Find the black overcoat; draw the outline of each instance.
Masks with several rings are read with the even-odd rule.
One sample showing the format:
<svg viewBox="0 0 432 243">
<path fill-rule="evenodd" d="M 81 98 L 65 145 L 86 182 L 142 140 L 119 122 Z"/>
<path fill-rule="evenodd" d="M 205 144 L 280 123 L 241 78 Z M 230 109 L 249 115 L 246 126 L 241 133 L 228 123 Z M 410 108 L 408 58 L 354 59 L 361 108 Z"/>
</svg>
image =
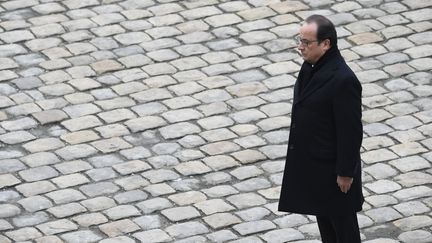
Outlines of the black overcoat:
<svg viewBox="0 0 432 243">
<path fill-rule="evenodd" d="M 314 67 L 305 62 L 302 66 L 294 90 L 294 97 L 291 116 L 291 123 L 286 160 L 279 203 L 279 211 L 313 215 L 341 215 L 361 211 L 364 200 L 362 193 L 360 148 L 363 134 L 361 119 L 361 85 L 355 75 L 345 62 L 337 48 L 333 47 L 323 55 Z M 337 184 L 337 175 L 353 177 L 354 178 L 351 188 L 347 194 L 341 192 Z M 312 76 L 306 86 L 300 90 L 303 77 L 307 77 L 312 71 Z"/>
</svg>

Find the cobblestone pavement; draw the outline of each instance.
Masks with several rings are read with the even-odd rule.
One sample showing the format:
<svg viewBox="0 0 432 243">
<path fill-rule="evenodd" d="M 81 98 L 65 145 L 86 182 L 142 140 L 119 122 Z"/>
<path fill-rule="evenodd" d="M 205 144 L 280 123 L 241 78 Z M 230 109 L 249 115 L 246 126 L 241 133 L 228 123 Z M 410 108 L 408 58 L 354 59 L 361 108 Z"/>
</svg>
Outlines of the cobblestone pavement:
<svg viewBox="0 0 432 243">
<path fill-rule="evenodd" d="M 244 243 L 267 242 L 320 242 L 314 217 L 276 212 L 287 143 L 293 85 L 302 60 L 296 52 L 293 39 L 303 19 L 312 13 L 326 14 L 337 24 L 342 53 L 363 84 L 363 100 L 364 140 L 362 150 L 366 203 L 359 217 L 363 241 L 369 243 L 432 242 L 432 83 L 432 0 L 359 0 L 355 1 L 315 0 L 294 1 L 260 0 L 239 1 L 209 0 L 172 1 L 167 0 L 0 0 L 0 242 L 147 242 L 227 242 Z"/>
</svg>

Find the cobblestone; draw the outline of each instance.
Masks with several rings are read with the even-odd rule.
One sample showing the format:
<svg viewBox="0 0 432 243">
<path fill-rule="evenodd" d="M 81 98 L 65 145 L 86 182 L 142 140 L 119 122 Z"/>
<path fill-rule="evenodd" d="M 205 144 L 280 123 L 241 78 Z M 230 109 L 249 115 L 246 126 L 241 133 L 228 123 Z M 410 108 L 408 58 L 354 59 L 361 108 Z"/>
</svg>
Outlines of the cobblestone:
<svg viewBox="0 0 432 243">
<path fill-rule="evenodd" d="M 166 231 L 173 237 L 183 238 L 194 235 L 199 234 L 208 233 L 208 228 L 204 225 L 198 222 L 192 221 L 190 222 L 181 223 L 173 225 L 172 225 L 166 228 Z"/>
<path fill-rule="evenodd" d="M 362 83 L 364 136 L 362 149 L 364 192 L 367 201 L 359 218 L 363 242 L 431 242 L 430 197 L 432 132 L 430 124 L 431 94 L 431 3 L 419 0 L 390 1 L 372 0 L 344 1 L 214 1 L 87 0 L 47 1 L 3 1 L 0 7 L 2 19 L 0 26 L 0 139 L 4 146 L 0 153 L 0 203 L 4 219 L 0 219 L 0 241 L 71 242 L 171 242 L 318 242 L 319 232 L 313 217 L 276 212 L 282 179 L 294 85 L 302 62 L 293 39 L 305 18 L 314 12 L 328 16 L 337 25 L 339 49 Z"/>
</svg>

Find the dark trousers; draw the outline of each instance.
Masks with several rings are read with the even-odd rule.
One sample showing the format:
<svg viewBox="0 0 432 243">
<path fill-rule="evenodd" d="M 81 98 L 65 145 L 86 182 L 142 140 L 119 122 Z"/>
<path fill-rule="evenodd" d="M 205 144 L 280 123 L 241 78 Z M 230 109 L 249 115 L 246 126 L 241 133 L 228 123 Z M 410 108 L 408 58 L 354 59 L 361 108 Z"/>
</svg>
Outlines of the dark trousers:
<svg viewBox="0 0 432 243">
<path fill-rule="evenodd" d="M 317 221 L 322 240 L 323 243 L 361 243 L 358 222 L 356 213 L 350 215 L 336 216 L 317 216 Z"/>
</svg>

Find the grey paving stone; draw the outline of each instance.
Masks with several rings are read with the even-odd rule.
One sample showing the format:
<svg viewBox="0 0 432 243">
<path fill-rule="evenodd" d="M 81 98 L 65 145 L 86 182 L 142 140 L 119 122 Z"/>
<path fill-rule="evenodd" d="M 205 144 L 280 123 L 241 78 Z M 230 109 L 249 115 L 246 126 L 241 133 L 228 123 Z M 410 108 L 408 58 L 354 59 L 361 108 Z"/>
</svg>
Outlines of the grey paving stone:
<svg viewBox="0 0 432 243">
<path fill-rule="evenodd" d="M 169 226 L 164 230 L 173 237 L 184 238 L 190 236 L 207 233 L 209 232 L 208 228 L 204 225 L 198 222 L 193 221 L 189 222 L 181 223 Z"/>
<path fill-rule="evenodd" d="M 292 214 L 293 215 L 288 215 L 275 219 L 274 222 L 279 226 L 283 228 L 289 228 L 301 225 L 304 225 L 308 223 L 309 222 L 307 218 L 306 217 L 302 215 Z"/>
<path fill-rule="evenodd" d="M 29 182 L 44 180 L 49 178 L 56 177 L 59 173 L 52 168 L 48 166 L 39 166 L 41 167 L 37 167 L 25 170 L 20 171 L 19 174 L 23 179 Z"/>
<path fill-rule="evenodd" d="M 25 196 L 28 197 L 40 194 L 49 192 L 55 190 L 56 188 L 53 183 L 52 183 L 48 181 L 40 181 L 36 182 L 28 183 L 17 185 L 15 188 L 21 193 Z"/>
<path fill-rule="evenodd" d="M 408 64 L 418 70 L 423 71 L 428 70 L 426 69 L 430 68 L 430 64 L 428 62 L 424 62 L 430 60 L 430 58 L 420 58 L 418 59 L 413 60 L 409 62 L 408 63 Z"/>
<path fill-rule="evenodd" d="M 368 164 L 370 164 L 389 160 L 396 159 L 399 157 L 394 153 L 392 152 L 387 149 L 380 149 L 376 150 L 372 150 L 364 153 L 364 162 Z"/>
<path fill-rule="evenodd" d="M 120 138 L 108 138 L 110 139 L 100 140 L 96 141 L 91 143 L 92 147 L 93 146 L 100 151 L 104 153 L 108 153 L 116 151 L 123 149 L 132 147 L 132 145 Z"/>
<path fill-rule="evenodd" d="M 173 138 L 179 138 L 188 135 L 200 132 L 201 131 L 199 127 L 191 123 L 185 122 L 180 122 L 175 124 L 174 124 L 163 127 L 159 129 L 159 130 L 164 138 L 168 139 Z"/>
<path fill-rule="evenodd" d="M 42 124 L 46 124 L 50 123 L 59 122 L 68 118 L 68 117 L 63 111 L 59 110 L 46 110 L 48 111 L 44 111 L 33 113 L 32 115 Z"/>
<path fill-rule="evenodd" d="M 167 154 L 171 154 L 179 150 L 182 147 L 178 144 L 173 142 L 169 143 L 168 142 L 166 143 L 160 143 L 156 144 L 151 148 L 153 152 L 160 155 Z M 194 135 L 190 135 L 191 139 Z"/>
<path fill-rule="evenodd" d="M 216 213 L 225 212 L 233 210 L 235 208 L 225 202 L 221 199 L 210 199 L 212 200 L 203 201 L 195 203 L 194 206 L 201 210 L 202 211 L 207 215 L 210 215 Z"/>
<path fill-rule="evenodd" d="M 199 148 L 208 154 L 213 155 L 215 155 L 227 153 L 239 150 L 240 147 L 236 144 L 231 142 L 224 141 L 218 142 L 207 144 Z"/>
<path fill-rule="evenodd" d="M 15 185 L 20 183 L 21 181 L 14 176 L 10 174 L 0 175 L 0 187 L 3 188 Z"/>
<path fill-rule="evenodd" d="M 80 131 L 69 133 L 64 134 L 60 136 L 61 139 L 69 143 L 70 144 L 76 144 L 83 143 L 91 141 L 98 140 L 100 137 L 94 132 L 90 130 L 82 130 L 84 131 Z"/>
<path fill-rule="evenodd" d="M 220 186 L 215 186 L 208 189 L 204 189 L 203 192 L 210 197 L 215 198 L 219 198 L 217 197 L 232 195 L 238 193 L 238 192 L 234 187 L 226 185 L 218 185 Z"/>
<path fill-rule="evenodd" d="M 0 173 L 2 173 L 2 174 L 14 172 L 22 170 L 26 168 L 26 166 L 18 160 L 16 159 L 6 159 L 4 160 L 0 160 Z"/>
<path fill-rule="evenodd" d="M 239 161 L 244 164 L 256 162 L 267 158 L 264 154 L 259 151 L 250 149 L 245 149 L 247 150 L 244 150 L 232 153 L 232 156 Z"/>
<path fill-rule="evenodd" d="M 0 151 L 0 157 L 4 158 L 5 159 L 11 159 L 23 156 L 24 155 L 21 151 L 15 150 L 10 150 L 6 151 Z"/>
<path fill-rule="evenodd" d="M 85 212 L 86 210 L 84 207 L 77 203 L 68 203 L 70 204 L 66 204 L 49 208 L 47 211 L 53 215 L 57 218 L 62 218 L 66 217 L 80 213 Z"/>
<path fill-rule="evenodd" d="M 409 172 L 407 173 L 398 175 L 395 179 L 401 184 L 404 186 L 409 187 L 414 186 L 427 184 L 432 178 L 430 175 L 420 172 Z"/>
<path fill-rule="evenodd" d="M 366 202 L 365 211 L 374 215 L 359 215 L 360 227 L 368 230 L 362 239 L 371 242 L 415 242 L 428 241 L 428 226 L 430 166 L 428 150 L 432 145 L 428 138 L 431 133 L 429 110 L 431 76 L 429 72 L 430 4 L 417 0 L 408 0 L 401 2 L 362 0 L 356 2 L 308 1 L 283 2 L 258 0 L 222 2 L 212 1 L 190 1 L 179 3 L 170 1 L 106 0 L 102 6 L 96 1 L 67 0 L 62 4 L 46 1 L 10 1 L 2 5 L 3 16 L 0 51 L 2 80 L 11 82 L 0 85 L 4 110 L 0 115 L 0 140 L 12 148 L 0 152 L 0 187 L 8 187 L 0 196 L 0 202 L 22 207 L 24 211 L 35 210 L 29 214 L 19 214 L 2 226 L 9 232 L 25 233 L 28 241 L 45 242 L 61 242 L 65 232 L 73 231 L 72 240 L 97 234 L 103 242 L 131 242 L 133 238 L 119 235 L 146 233 L 151 236 L 165 235 L 167 240 L 183 242 L 205 242 L 209 240 L 243 242 L 284 241 L 315 242 L 319 235 L 314 219 L 296 215 L 286 215 L 276 211 L 282 177 L 293 88 L 301 60 L 292 50 L 296 47 L 292 37 L 298 33 L 299 22 L 314 12 L 326 15 L 336 23 L 343 55 L 363 84 L 363 116 L 365 136 L 362 151 Z M 72 219 L 82 227 L 95 227 L 88 231 L 73 224 L 47 227 L 45 212 L 33 212 L 78 201 L 88 212 L 107 210 L 120 204 L 139 207 L 140 213 L 156 213 L 136 223 L 129 219 L 110 222 L 100 213 L 84 213 Z M 209 217 L 203 219 L 211 229 L 181 237 L 157 230 L 172 226 L 158 211 L 172 208 L 190 206 Z M 249 221 L 273 219 L 272 212 L 278 217 L 273 221 L 281 228 L 239 237 L 231 231 L 238 218 Z M 391 221 L 396 222 L 409 233 L 378 238 L 368 232 L 398 229 Z M 33 224 L 44 235 L 58 235 L 30 238 Z M 373 227 L 376 219 L 387 222 L 383 228 Z M 53 173 L 28 173 L 45 167 Z M 287 231 L 304 238 L 288 239 L 290 234 L 280 234 Z M 103 187 L 93 180 L 109 180 Z M 386 208 L 390 216 L 373 210 Z M 401 213 L 400 218 L 386 220 L 397 214 L 392 209 Z M 14 146 L 24 142 L 24 151 Z M 37 178 L 42 181 L 24 183 Z"/>
<path fill-rule="evenodd" d="M 165 118 L 168 122 L 172 123 L 185 121 L 198 119 L 203 117 L 203 115 L 197 111 L 193 109 L 189 108 L 183 108 L 185 109 L 172 110 L 161 114 L 161 116 Z"/>
<path fill-rule="evenodd" d="M 81 185 L 80 190 L 87 195 L 91 197 L 98 196 L 106 194 L 110 194 L 115 192 L 119 190 L 119 187 L 110 182 L 100 182 L 96 183 L 82 186 Z"/>
<path fill-rule="evenodd" d="M 263 235 L 262 236 L 263 239 L 269 242 L 283 242 L 296 240 L 300 240 L 305 238 L 302 233 L 294 229 L 276 229 L 278 230 L 273 230 L 268 232 Z"/>
<path fill-rule="evenodd" d="M 220 114 L 227 112 L 228 112 L 229 109 L 227 104 L 221 101 L 220 102 L 216 101 L 205 105 L 198 106 L 197 109 L 199 110 L 207 116 L 215 115 Z"/>
<path fill-rule="evenodd" d="M 102 197 L 96 197 L 89 199 L 81 201 L 81 204 L 86 207 L 89 211 L 98 211 L 113 207 L 116 205 L 114 200 L 110 198 L 101 196 Z"/>
<path fill-rule="evenodd" d="M 262 207 L 255 207 L 248 209 L 239 211 L 235 213 L 237 215 L 242 219 L 245 221 L 255 221 L 260 220 L 264 218 L 270 214 L 270 211 Z"/>
<path fill-rule="evenodd" d="M 234 226 L 233 227 L 236 231 L 242 235 L 246 235 L 263 231 L 276 228 L 276 227 L 271 221 L 265 220 L 258 220 L 260 221 L 256 221 L 241 223 Z"/>
<path fill-rule="evenodd" d="M 89 145 L 85 144 L 77 144 L 79 145 L 75 145 L 67 146 L 61 149 L 56 150 L 55 153 L 64 159 L 68 160 L 72 160 L 86 157 L 94 154 L 98 151 Z"/>
<path fill-rule="evenodd" d="M 259 238 L 256 236 L 246 236 L 248 237 L 244 237 L 237 240 L 231 241 L 229 242 L 232 243 L 244 243 L 248 242 L 253 243 L 262 243 L 263 241 Z"/>
<path fill-rule="evenodd" d="M 49 208 L 53 206 L 53 204 L 47 198 L 40 196 L 32 196 L 34 197 L 29 197 L 19 200 L 18 202 L 21 206 L 25 208 L 26 211 L 30 212 L 34 212 Z"/>
<path fill-rule="evenodd" d="M 392 146 L 391 149 L 397 154 L 401 156 L 405 156 L 412 155 L 423 152 L 424 152 L 428 151 L 422 146 L 418 143 L 414 142 L 407 142 L 401 144 Z"/>
<path fill-rule="evenodd" d="M 113 165 L 113 168 L 119 173 L 123 175 L 130 174 L 147 170 L 151 168 L 146 162 L 138 160 L 135 160 L 131 161 Z"/>
<path fill-rule="evenodd" d="M 200 216 L 200 213 L 194 208 L 190 206 L 185 206 L 181 207 L 176 207 L 162 210 L 161 213 L 171 221 L 174 222 L 185 220 L 189 220 Z"/>
<path fill-rule="evenodd" d="M 263 197 L 262 197 L 254 193 L 244 193 L 236 195 L 233 195 L 227 198 L 228 201 L 238 208 L 241 209 L 253 206 L 261 205 L 267 202 L 266 201 Z"/>
<path fill-rule="evenodd" d="M 49 220 L 49 215 L 43 212 L 36 212 L 36 213 L 25 215 L 13 218 L 13 224 L 19 227 L 33 226 L 38 224 L 43 223 Z"/>
<path fill-rule="evenodd" d="M 0 217 L 3 218 L 12 217 L 20 214 L 21 212 L 20 208 L 17 207 L 17 206 L 10 204 L 2 204 L 2 206 L 0 212 Z"/>
<path fill-rule="evenodd" d="M 100 181 L 110 179 L 117 177 L 116 173 L 110 168 L 98 168 L 96 169 L 92 169 L 87 171 L 86 174 L 94 181 Z"/>
<path fill-rule="evenodd" d="M 89 230 L 80 230 L 82 231 L 77 231 L 69 233 L 63 234 L 62 233 L 61 238 L 68 242 L 92 242 L 97 241 L 102 239 L 102 237 L 94 233 L 93 231 Z"/>
<path fill-rule="evenodd" d="M 183 150 L 180 150 L 175 153 L 174 154 L 175 157 L 182 161 L 186 161 L 197 160 L 202 158 L 205 157 L 204 153 L 196 149 L 187 149 Z"/>
<path fill-rule="evenodd" d="M 374 164 L 363 169 L 363 170 L 377 179 L 382 179 L 390 177 L 392 177 L 398 174 L 398 172 L 390 166 L 386 164 L 378 163 L 376 164 Z"/>
<path fill-rule="evenodd" d="M 228 117 L 224 116 L 210 116 L 212 117 L 208 117 L 198 120 L 197 123 L 205 129 L 208 130 L 224 127 L 230 126 L 234 124 L 234 121 Z"/>
<path fill-rule="evenodd" d="M 237 217 L 235 216 L 230 213 L 216 213 L 209 216 L 204 217 L 203 220 L 208 224 L 214 229 L 218 229 L 232 225 L 240 223 L 242 221 Z"/>
<path fill-rule="evenodd" d="M 417 186 L 400 190 L 394 193 L 393 195 L 400 200 L 405 201 L 411 200 L 413 199 L 425 197 L 429 196 L 432 192 L 428 187 L 421 185 L 423 186 Z"/>
<path fill-rule="evenodd" d="M 4 230 L 8 230 L 13 229 L 13 226 L 5 220 L 0 220 L 0 229 L 6 231 Z M 11 241 L 7 238 L 4 236 L 0 237 L 0 238 L 2 241 L 10 243 Z"/>
<path fill-rule="evenodd" d="M 229 182 L 227 181 L 231 181 L 232 177 L 228 173 L 222 172 L 213 172 L 215 173 L 211 173 L 204 176 L 204 180 L 206 184 L 214 185 Z"/>
<path fill-rule="evenodd" d="M 39 152 L 56 149 L 60 148 L 64 146 L 64 143 L 59 140 L 60 139 L 54 138 L 41 138 L 27 143 L 23 145 L 24 148 L 30 152 Z"/>
<path fill-rule="evenodd" d="M 271 159 L 275 159 L 284 157 L 286 152 L 287 146 L 288 145 L 268 145 L 260 148 L 258 153 L 262 153 L 260 157 L 264 157 L 264 155 Z"/>
<path fill-rule="evenodd" d="M 100 213 L 90 213 L 86 214 L 82 214 L 71 218 L 81 226 L 87 227 L 90 226 L 102 224 L 107 222 L 108 220 L 105 216 Z"/>
<path fill-rule="evenodd" d="M 78 118 L 67 120 L 61 123 L 69 130 L 72 131 L 76 131 L 102 125 L 102 123 L 94 116 L 90 115 L 88 116 L 78 117 Z"/>
<path fill-rule="evenodd" d="M 390 132 L 394 130 L 393 129 L 386 125 L 381 123 L 373 123 L 369 124 L 366 124 L 364 127 L 364 131 L 368 134 L 372 136 L 382 135 Z"/>
<path fill-rule="evenodd" d="M 0 202 L 3 202 L 16 201 L 22 197 L 16 192 L 11 190 L 2 190 L 4 191 L 0 192 Z"/>
<path fill-rule="evenodd" d="M 221 230 L 219 231 L 218 231 L 208 234 L 207 237 L 209 239 L 212 241 L 218 242 L 222 242 L 230 240 L 233 240 L 239 238 L 234 233 L 229 230 Z"/>
<path fill-rule="evenodd" d="M 279 172 L 283 171 L 284 167 L 284 165 L 285 161 L 283 160 L 276 160 L 278 161 L 274 161 L 264 162 L 261 166 L 266 172 L 271 173 Z"/>
<path fill-rule="evenodd" d="M 147 199 L 148 195 L 142 191 L 138 190 L 133 190 L 125 192 L 121 193 L 118 193 L 118 194 L 114 196 L 114 198 L 118 203 L 123 204 L 138 201 Z"/>
<path fill-rule="evenodd" d="M 36 242 L 47 242 L 45 241 L 54 242 L 61 242 L 60 238 L 59 238 L 56 236 L 45 236 L 43 237 L 38 238 L 37 237 Z"/>
<path fill-rule="evenodd" d="M 402 143 L 405 143 L 414 142 L 419 140 L 424 139 L 423 135 L 419 132 L 417 130 L 411 129 L 410 130 L 404 131 L 398 131 L 390 133 L 389 135 Z"/>
<path fill-rule="evenodd" d="M 402 242 L 414 242 L 425 243 L 431 240 L 432 238 L 432 234 L 429 232 L 422 230 L 416 230 L 412 231 L 409 231 L 401 233 L 398 237 Z"/>
<path fill-rule="evenodd" d="M 260 178 L 253 178 L 234 184 L 233 186 L 240 191 L 245 191 L 250 192 L 248 191 L 253 191 L 265 188 L 270 187 L 270 181 L 269 183 L 266 179 Z"/>
<path fill-rule="evenodd" d="M 206 157 L 202 159 L 204 163 L 215 170 L 222 170 L 228 168 L 234 167 L 239 165 L 233 158 L 225 155 L 215 155 L 217 156 L 212 156 Z"/>
<path fill-rule="evenodd" d="M 120 136 L 127 135 L 130 133 L 128 129 L 124 126 L 119 124 L 110 124 L 112 125 L 108 125 L 95 128 L 95 130 L 99 132 L 100 133 L 102 137 L 107 138 L 117 137 Z"/>
<path fill-rule="evenodd" d="M 139 203 L 136 206 L 145 213 L 149 214 L 163 209 L 172 207 L 172 203 L 168 200 L 164 198 L 154 198 L 152 199 L 146 200 Z"/>
<path fill-rule="evenodd" d="M 84 161 L 80 160 L 76 160 L 74 161 L 66 162 L 57 164 L 56 163 L 55 168 L 63 174 L 69 174 L 90 169 L 93 167 L 88 163 Z"/>
<path fill-rule="evenodd" d="M 134 216 L 140 215 L 139 211 L 133 206 L 131 205 L 122 205 L 108 209 L 105 211 L 104 212 L 108 217 L 109 218 L 113 220 L 116 220 L 129 217 Z"/>
<path fill-rule="evenodd" d="M 146 172 L 142 173 L 142 176 L 149 180 L 152 183 L 158 183 L 166 181 L 174 180 L 179 178 L 180 177 L 178 174 L 171 170 L 163 169 L 159 169 L 161 170 L 150 170 Z"/>
<path fill-rule="evenodd" d="M 133 236 L 142 242 L 167 242 L 172 240 L 172 239 L 167 233 L 160 229 L 154 229 L 146 231 L 145 231 L 134 234 Z"/>
<path fill-rule="evenodd" d="M 119 237 L 108 238 L 100 241 L 100 242 L 105 243 L 131 243 L 135 242 L 134 240 L 128 237 L 124 236 L 117 236 Z"/>
<path fill-rule="evenodd" d="M 127 233 L 135 232 L 135 231 L 139 230 L 139 226 L 135 224 L 135 223 L 128 219 L 121 219 L 123 220 L 119 220 L 104 224 L 99 226 L 99 229 L 103 232 L 110 237 L 113 237 L 126 234 Z"/>
<path fill-rule="evenodd" d="M 245 96 L 247 97 L 243 97 L 229 100 L 226 102 L 231 106 L 237 110 L 241 110 L 245 109 L 259 106 L 266 103 L 266 102 L 259 98 L 260 97 L 252 96 Z"/>
<path fill-rule="evenodd" d="M 157 215 L 146 215 L 134 219 L 133 221 L 141 227 L 142 229 L 147 230 L 160 228 L 162 226 L 161 223 L 161 217 Z"/>
<path fill-rule="evenodd" d="M 409 231 L 425 227 L 426 226 L 430 226 L 432 223 L 432 221 L 430 217 L 426 216 L 413 216 L 406 218 L 395 221 L 394 224 L 395 225 L 404 231 Z"/>
<path fill-rule="evenodd" d="M 172 109 L 176 109 L 189 107 L 199 105 L 200 103 L 199 101 L 189 96 L 183 96 L 179 97 L 176 97 L 162 102 Z"/>
<path fill-rule="evenodd" d="M 182 180 L 171 182 L 170 184 L 176 191 L 180 191 L 184 192 L 186 191 L 197 190 L 198 188 L 199 180 L 195 179 L 184 179 L 186 180 Z"/>
<path fill-rule="evenodd" d="M 184 162 L 174 167 L 178 172 L 184 175 L 190 175 L 199 174 L 203 174 L 208 172 L 212 170 L 200 161 L 190 161 L 188 162 Z"/>
<path fill-rule="evenodd" d="M 151 194 L 153 196 L 157 196 L 169 194 L 174 193 L 175 191 L 172 187 L 165 183 L 161 183 L 157 184 L 152 184 L 145 187 L 144 190 Z"/>
<path fill-rule="evenodd" d="M 398 190 L 402 188 L 400 185 L 392 181 L 388 180 L 379 180 L 372 183 L 366 183 L 365 186 L 366 187 L 374 192 L 378 194 L 390 192 Z"/>
<path fill-rule="evenodd" d="M 14 231 L 10 231 L 5 233 L 5 235 L 9 237 L 15 241 L 22 241 L 31 240 L 42 236 L 42 235 L 39 231 L 32 227 L 23 227 L 25 228 L 18 229 Z"/>
<path fill-rule="evenodd" d="M 400 212 L 405 216 L 411 216 L 419 214 L 423 214 L 430 210 L 428 208 L 427 206 L 426 206 L 422 203 L 418 201 L 408 201 L 410 202 L 405 202 L 395 205 L 394 208 Z"/>
<path fill-rule="evenodd" d="M 67 219 L 60 219 L 62 220 L 58 220 L 52 221 L 35 226 L 42 232 L 46 235 L 52 235 L 65 232 L 72 231 L 78 229 L 78 226 L 71 221 Z"/>
<path fill-rule="evenodd" d="M 132 175 L 130 176 L 121 178 L 114 181 L 115 183 L 116 184 L 120 186 L 124 189 L 127 190 L 131 190 L 141 188 L 150 184 L 149 182 L 140 176 L 138 175 Z"/>
<path fill-rule="evenodd" d="M 27 129 L 36 127 L 37 123 L 36 121 L 31 118 L 27 117 L 23 118 L 21 118 L 14 120 L 3 121 L 1 124 L 2 127 L 7 130 L 12 131 Z"/>
</svg>

